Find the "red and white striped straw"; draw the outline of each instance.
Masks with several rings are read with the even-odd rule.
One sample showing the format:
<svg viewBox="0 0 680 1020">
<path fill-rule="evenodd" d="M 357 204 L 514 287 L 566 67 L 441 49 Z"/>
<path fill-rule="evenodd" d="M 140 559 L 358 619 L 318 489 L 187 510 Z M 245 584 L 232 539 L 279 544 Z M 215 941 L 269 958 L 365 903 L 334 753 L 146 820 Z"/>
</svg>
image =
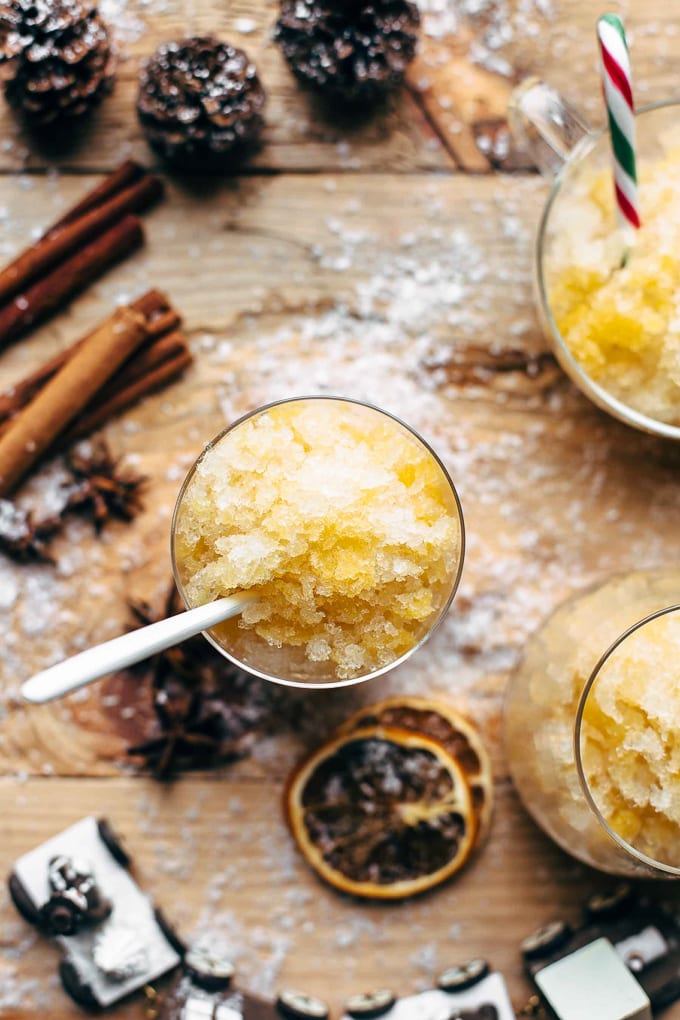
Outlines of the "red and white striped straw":
<svg viewBox="0 0 680 1020">
<path fill-rule="evenodd" d="M 613 14 L 606 14 L 598 19 L 598 36 L 602 61 L 603 90 L 608 115 L 612 147 L 614 180 L 618 216 L 622 226 L 638 230 L 641 224 L 639 210 L 635 142 L 635 118 L 629 54 L 624 27 L 619 17 Z"/>
</svg>

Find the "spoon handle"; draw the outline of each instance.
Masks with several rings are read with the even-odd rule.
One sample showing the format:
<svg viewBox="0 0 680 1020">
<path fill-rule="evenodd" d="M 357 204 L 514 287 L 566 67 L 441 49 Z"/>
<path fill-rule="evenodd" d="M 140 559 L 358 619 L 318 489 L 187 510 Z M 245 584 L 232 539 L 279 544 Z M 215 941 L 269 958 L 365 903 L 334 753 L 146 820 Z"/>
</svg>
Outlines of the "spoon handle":
<svg viewBox="0 0 680 1020">
<path fill-rule="evenodd" d="M 36 674 L 22 685 L 21 694 L 28 702 L 41 703 L 53 700 L 90 683 L 106 674 L 126 668 L 240 613 L 255 596 L 246 592 L 217 600 L 133 631 L 88 649 L 70 658 Z"/>
</svg>

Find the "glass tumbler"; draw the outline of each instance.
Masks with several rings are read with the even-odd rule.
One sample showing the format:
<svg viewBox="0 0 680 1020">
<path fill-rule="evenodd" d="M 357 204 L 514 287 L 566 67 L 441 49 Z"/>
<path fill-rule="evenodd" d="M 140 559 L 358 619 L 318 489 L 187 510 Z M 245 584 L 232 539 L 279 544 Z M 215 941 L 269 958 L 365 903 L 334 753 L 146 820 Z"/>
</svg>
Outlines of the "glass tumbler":
<svg viewBox="0 0 680 1020">
<path fill-rule="evenodd" d="M 626 256 L 626 238 L 616 228 L 613 189 L 611 182 L 611 149 L 608 131 L 593 131 L 583 116 L 549 85 L 537 79 L 529 79 L 518 87 L 511 100 L 509 114 L 512 133 L 520 145 L 527 150 L 551 187 L 540 222 L 535 249 L 535 283 L 537 307 L 543 330 L 561 366 L 578 388 L 600 408 L 629 425 L 652 434 L 680 440 L 680 408 L 674 420 L 660 420 L 646 410 L 649 399 L 642 386 L 637 393 L 631 381 L 629 393 L 614 393 L 589 373 L 575 356 L 560 331 L 550 304 L 550 283 L 564 253 L 579 245 L 578 233 L 581 213 L 575 200 L 600 171 L 606 171 L 607 186 L 602 195 L 611 223 L 611 237 L 603 243 L 603 250 L 611 255 L 614 251 L 622 265 Z M 676 151 L 680 145 L 680 104 L 670 101 L 639 108 L 636 117 L 636 145 L 639 169 Z"/>
<path fill-rule="evenodd" d="M 276 402 L 254 410 L 228 427 L 208 444 L 188 473 L 178 497 L 172 524 L 172 560 L 176 584 L 187 608 L 194 606 L 187 592 L 189 573 L 180 538 L 180 527 L 193 480 L 207 455 L 216 447 L 222 447 L 228 456 L 234 439 L 247 423 L 266 420 L 273 410 L 289 406 L 294 414 L 320 401 L 327 412 L 324 424 L 332 430 L 335 411 L 345 418 L 350 417 L 359 435 L 378 427 L 389 443 L 392 438 L 413 449 L 415 462 L 427 465 L 428 477 L 445 509 L 445 518 L 453 520 L 457 537 L 457 553 L 444 574 L 431 589 L 432 611 L 412 628 L 412 645 L 402 654 L 369 670 L 358 669 L 353 675 L 339 677 L 333 662 L 309 658 L 304 645 L 284 642 L 272 643 L 257 634 L 252 625 L 244 626 L 240 618 L 233 618 L 205 632 L 204 636 L 225 657 L 251 674 L 282 685 L 317 688 L 340 687 L 358 683 L 383 674 L 408 658 L 421 646 L 444 617 L 453 599 L 461 577 L 464 555 L 464 527 L 461 505 L 452 481 L 438 456 L 411 428 L 389 413 L 367 403 L 338 397 L 319 396 L 294 398 Z M 267 457 L 278 458 L 275 446 L 266 452 Z M 310 443 L 310 457 L 315 453 L 313 438 Z M 265 488 L 267 476 L 265 471 L 260 485 Z M 291 579 L 282 578 L 282 585 Z M 296 532 L 293 521 L 291 533 Z"/>
<path fill-rule="evenodd" d="M 680 568 L 623 574 L 575 595 L 558 608 L 527 643 L 523 660 L 509 683 L 505 706 L 505 738 L 510 770 L 521 799 L 533 818 L 562 848 L 585 863 L 615 875 L 660 877 L 680 874 L 680 728 L 675 728 L 680 712 Z"/>
</svg>

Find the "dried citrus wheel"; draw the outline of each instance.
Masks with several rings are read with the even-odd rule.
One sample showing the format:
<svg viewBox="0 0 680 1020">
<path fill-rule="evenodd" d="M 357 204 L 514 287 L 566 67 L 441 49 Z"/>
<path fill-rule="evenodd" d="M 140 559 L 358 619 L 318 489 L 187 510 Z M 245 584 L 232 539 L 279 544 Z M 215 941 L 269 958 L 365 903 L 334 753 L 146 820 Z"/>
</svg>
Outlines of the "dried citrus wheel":
<svg viewBox="0 0 680 1020">
<path fill-rule="evenodd" d="M 420 733 L 441 744 L 458 763 L 463 771 L 470 787 L 473 805 L 478 820 L 478 839 L 483 839 L 488 832 L 493 806 L 493 778 L 490 760 L 480 737 L 470 722 L 447 704 L 433 699 L 403 696 L 391 698 L 362 708 L 345 722 L 337 732 L 344 734 L 366 727 L 386 726 Z"/>
<path fill-rule="evenodd" d="M 335 737 L 304 762 L 293 776 L 286 791 L 286 809 L 291 830 L 306 860 L 327 882 L 346 893 L 367 898 L 396 900 L 429 890 L 457 872 L 467 860 L 476 836 L 476 823 L 469 787 L 459 764 L 443 746 L 422 735 L 394 728 L 374 727 Z"/>
</svg>

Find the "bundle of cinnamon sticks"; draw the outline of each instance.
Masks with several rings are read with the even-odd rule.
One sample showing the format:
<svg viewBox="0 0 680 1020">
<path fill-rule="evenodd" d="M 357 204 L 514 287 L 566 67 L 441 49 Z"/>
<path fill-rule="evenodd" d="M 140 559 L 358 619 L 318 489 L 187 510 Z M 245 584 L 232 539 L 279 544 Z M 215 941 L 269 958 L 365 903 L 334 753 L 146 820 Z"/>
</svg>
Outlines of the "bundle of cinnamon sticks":
<svg viewBox="0 0 680 1020">
<path fill-rule="evenodd" d="M 44 235 L 0 272 L 0 350 L 27 332 L 109 268 L 143 244 L 143 232 L 140 220 L 135 214 L 145 210 L 163 194 L 162 181 L 134 161 L 126 161 L 46 231 Z"/>
<path fill-rule="evenodd" d="M 53 452 L 98 427 L 125 407 L 178 375 L 192 360 L 185 339 L 179 330 L 180 318 L 161 291 L 151 290 L 128 306 L 121 306 L 99 327 L 0 396 L 0 497 L 9 495 L 44 453 Z"/>
<path fill-rule="evenodd" d="M 10 495 L 45 453 L 52 452 L 91 432 L 131 403 L 178 375 L 192 360 L 180 327 L 180 317 L 163 293 L 153 289 L 129 305 L 120 307 L 101 325 L 0 396 L 0 498 Z M 162 182 L 134 161 L 126 161 L 66 213 L 40 239 L 0 271 L 0 350 L 41 321 L 108 268 L 143 242 L 143 230 L 136 214 L 149 207 L 163 192 Z"/>
</svg>

